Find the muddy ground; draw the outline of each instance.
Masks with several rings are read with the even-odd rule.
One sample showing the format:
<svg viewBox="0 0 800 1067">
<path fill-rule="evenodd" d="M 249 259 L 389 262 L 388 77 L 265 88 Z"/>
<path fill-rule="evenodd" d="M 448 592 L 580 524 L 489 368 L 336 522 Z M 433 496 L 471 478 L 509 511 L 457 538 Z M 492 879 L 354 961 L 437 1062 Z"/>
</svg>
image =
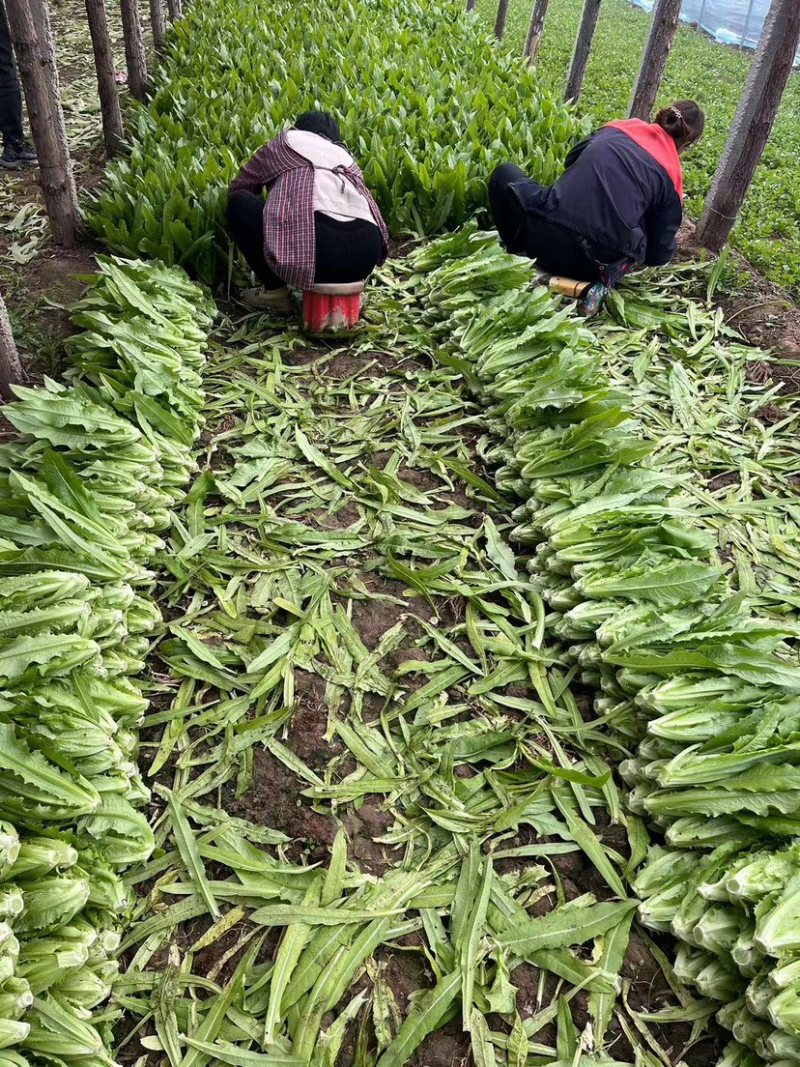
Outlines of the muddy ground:
<svg viewBox="0 0 800 1067">
<path fill-rule="evenodd" d="M 340 824 L 347 830 L 350 856 L 362 870 L 379 877 L 401 859 L 401 854 L 378 840 L 394 822 L 379 796 L 367 796 L 359 806 L 339 805 L 335 817 L 324 803 L 313 804 L 304 794 L 307 785 L 264 747 L 254 750 L 252 781 L 245 795 L 236 796 L 235 780 L 223 787 L 220 802 L 229 814 L 286 833 L 293 841 L 285 851 L 290 863 L 327 865 L 333 841 Z M 340 740 L 324 738 L 328 723 L 324 680 L 309 672 L 296 672 L 296 710 L 282 743 L 322 777 L 334 756 L 342 759 L 337 777 L 342 778 L 356 767 Z M 375 575 L 372 558 L 358 561 L 371 591 L 385 598 L 354 601 L 352 619 L 365 645 L 371 651 L 403 614 L 420 610 L 419 603 L 409 598 L 402 583 Z M 654 953 L 654 943 L 644 931 L 634 929 L 621 973 L 631 1011 L 656 1012 L 677 1003 Z M 418 935 L 411 934 L 376 952 L 376 961 L 384 968 L 401 1013 L 406 1011 L 413 992 L 431 987 L 435 980 Z M 409 1062 L 410 1067 L 448 1067 L 472 1063 L 468 1037 L 463 1033 L 459 1016 L 427 1037 Z M 651 1028 L 669 1063 L 700 1067 L 714 1061 L 721 1045 L 717 1033 L 689 1048 L 690 1026 L 674 1024 Z M 612 896 L 604 880 L 581 852 L 551 858 L 555 880 L 568 901 L 591 891 L 599 900 Z M 523 1019 L 534 1015 L 551 1001 L 557 986 L 553 977 L 526 963 L 510 974 L 518 990 L 517 1007 Z M 241 925 L 194 958 L 194 973 L 230 976 L 238 957 L 227 958 L 243 935 Z M 327 360 L 321 373 L 337 379 L 367 375 L 364 359 L 344 353 Z M 622 1063 L 634 1063 L 635 1050 L 619 1019 L 612 1021 L 608 1052 Z M 388 656 L 384 669 L 426 654 L 412 643 L 422 632 L 409 624 L 404 642 Z M 598 833 L 605 843 L 625 856 L 628 842 L 622 827 L 609 824 L 598 812 Z M 445 633 L 464 616 L 464 603 L 454 598 L 436 606 Z M 209 926 L 208 920 L 198 920 L 177 931 L 173 942 L 185 949 Z M 587 994 L 577 993 L 571 1004 L 574 1022 L 580 1033 L 588 1023 Z M 401 469 L 398 476 L 423 488 L 437 481 L 428 471 Z M 288 355 L 286 363 L 309 365 L 328 354 L 311 348 Z M 353 1027 L 337 1063 L 349 1067 L 354 1061 L 355 1028 Z M 326 526 L 345 527 L 355 518 L 345 509 L 333 516 L 326 516 Z M 207 429 L 203 444 L 213 449 L 214 435 L 230 430 L 229 419 Z M 544 840 L 527 827 L 508 845 L 522 845 Z M 131 1064 L 144 1051 L 134 1039 L 119 1059 Z M 442 502 L 473 506 L 460 485 Z M 541 1030 L 535 1040 L 554 1046 L 556 1029 L 550 1024 Z M 275 930 L 263 945 L 262 958 L 271 958 L 279 939 Z M 534 915 L 548 911 L 557 901 L 550 893 L 533 908 Z M 490 1015 L 489 1024 L 500 1033 L 509 1029 L 502 1017 Z M 675 953 L 670 938 L 663 938 L 659 946 L 668 957 Z M 364 975 L 349 991 L 350 998 L 370 983 Z M 514 860 L 498 860 L 499 872 L 513 868 Z M 172 770 L 168 764 L 163 773 L 164 785 L 171 780 Z M 226 877 L 227 871 L 209 869 L 211 876 Z M 379 452 L 372 458 L 376 467 L 384 464 Z M 476 470 L 491 481 L 491 471 L 481 471 L 476 459 Z M 154 1067 L 159 1059 L 151 1053 L 146 1063 Z M 385 356 L 372 366 L 385 365 Z"/>
<path fill-rule="evenodd" d="M 720 291 L 716 295 L 714 302 L 724 310 L 727 324 L 738 330 L 749 344 L 769 350 L 773 356 L 772 366 L 761 372 L 763 382 L 768 381 L 770 377 L 787 382 L 790 387 L 800 385 L 800 308 L 787 292 L 758 273 L 741 254 L 731 248 L 727 252 L 729 269 Z M 684 262 L 708 258 L 708 253 L 698 245 L 695 239 L 695 224 L 687 218 L 681 228 L 676 262 Z M 784 360 L 789 362 L 786 367 L 779 364 Z"/>
</svg>

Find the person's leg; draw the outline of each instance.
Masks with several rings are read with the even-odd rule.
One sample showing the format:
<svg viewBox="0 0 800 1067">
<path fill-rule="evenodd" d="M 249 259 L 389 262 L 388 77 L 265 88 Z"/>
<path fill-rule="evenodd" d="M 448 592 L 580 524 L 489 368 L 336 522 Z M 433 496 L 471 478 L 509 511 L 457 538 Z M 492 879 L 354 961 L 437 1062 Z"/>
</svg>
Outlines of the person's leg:
<svg viewBox="0 0 800 1067">
<path fill-rule="evenodd" d="M 246 191 L 236 191 L 229 195 L 226 215 L 228 231 L 233 241 L 242 253 L 252 271 L 266 289 L 284 288 L 284 283 L 267 265 L 264 255 L 263 217 L 264 201 L 259 195 Z"/>
<path fill-rule="evenodd" d="M 0 130 L 5 144 L 17 144 L 23 141 L 22 102 L 12 43 L 4 4 L 0 1 Z"/>
<path fill-rule="evenodd" d="M 636 261 L 627 257 L 608 262 L 600 261 L 599 266 L 600 280 L 594 283 L 583 295 L 578 305 L 579 311 L 587 317 L 594 315 L 603 305 L 610 290 L 614 288 L 624 276 L 631 272 L 637 265 Z"/>
<path fill-rule="evenodd" d="M 637 261 L 629 257 L 625 257 L 611 262 L 605 262 L 601 261 L 601 279 L 608 289 L 613 288 L 629 273 L 637 267 Z"/>
<path fill-rule="evenodd" d="M 17 169 L 33 166 L 37 163 L 36 154 L 25 141 L 22 117 L 22 99 L 11 38 L 4 4 L 0 1 L 0 131 L 3 141 L 3 151 L 0 164 L 6 168 Z"/>
<path fill-rule="evenodd" d="M 509 253 L 520 254 L 524 252 L 524 235 L 525 217 L 517 198 L 509 186 L 513 183 L 523 180 L 530 180 L 521 168 L 512 163 L 505 163 L 495 168 L 489 180 L 488 189 L 490 210 L 503 245 Z"/>
<path fill-rule="evenodd" d="M 565 227 L 553 221 L 529 214 L 525 237 L 525 252 L 548 274 L 567 277 L 581 281 L 594 282 L 601 279 L 600 266 L 588 253 L 579 237 Z"/>
<path fill-rule="evenodd" d="M 341 284 L 366 280 L 380 261 L 383 249 L 380 231 L 376 225 L 366 220 L 356 220 L 348 222 L 333 219 L 318 212 L 315 216 L 315 282 L 319 284 Z"/>
<path fill-rule="evenodd" d="M 548 219 L 531 216 L 528 221 L 526 251 L 547 274 L 560 276 L 588 283 L 580 296 L 577 307 L 578 311 L 588 317 L 595 314 L 602 306 L 608 291 L 605 281 L 604 267 L 597 259 L 586 241 L 565 227 Z"/>
</svg>

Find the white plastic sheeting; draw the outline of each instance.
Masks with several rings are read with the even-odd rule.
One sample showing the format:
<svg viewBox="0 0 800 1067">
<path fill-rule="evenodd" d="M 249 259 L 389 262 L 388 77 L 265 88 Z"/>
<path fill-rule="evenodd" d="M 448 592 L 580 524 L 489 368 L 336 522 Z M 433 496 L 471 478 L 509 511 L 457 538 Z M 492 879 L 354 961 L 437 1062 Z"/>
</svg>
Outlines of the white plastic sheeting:
<svg viewBox="0 0 800 1067">
<path fill-rule="evenodd" d="M 681 10 L 681 20 L 697 26 L 719 42 L 729 45 L 751 49 L 756 48 L 772 0 L 684 0 Z M 630 0 L 636 6 L 652 12 L 654 0 Z M 795 59 L 796 65 L 800 65 L 800 50 Z"/>
</svg>

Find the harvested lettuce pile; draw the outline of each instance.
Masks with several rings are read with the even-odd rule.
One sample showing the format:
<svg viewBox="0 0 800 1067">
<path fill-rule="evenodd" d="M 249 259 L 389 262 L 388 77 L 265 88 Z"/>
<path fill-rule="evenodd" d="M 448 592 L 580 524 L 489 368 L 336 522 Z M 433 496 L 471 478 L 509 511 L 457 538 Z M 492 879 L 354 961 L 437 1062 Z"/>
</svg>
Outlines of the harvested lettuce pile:
<svg viewBox="0 0 800 1067">
<path fill-rule="evenodd" d="M 69 385 L 46 380 L 42 388 L 17 387 L 17 399 L 2 412 L 20 434 L 0 445 L 0 950 L 0 1060 L 5 1067 L 36 1061 L 110 1063 L 110 1014 L 102 1009 L 117 970 L 116 952 L 130 900 L 120 872 L 150 856 L 154 837 L 141 807 L 150 795 L 137 768 L 137 728 L 147 704 L 139 684 L 152 634 L 162 618 L 151 596 L 154 577 L 149 568 L 194 463 L 191 449 L 202 425 L 204 347 L 212 310 L 203 294 L 178 270 L 106 258 L 76 311 Z"/>
</svg>

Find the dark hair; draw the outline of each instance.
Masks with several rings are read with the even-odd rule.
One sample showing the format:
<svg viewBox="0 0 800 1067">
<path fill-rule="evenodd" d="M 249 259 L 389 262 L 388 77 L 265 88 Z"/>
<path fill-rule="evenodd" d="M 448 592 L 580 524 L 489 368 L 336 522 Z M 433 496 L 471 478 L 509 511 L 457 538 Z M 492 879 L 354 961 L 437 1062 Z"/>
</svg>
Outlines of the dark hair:
<svg viewBox="0 0 800 1067">
<path fill-rule="evenodd" d="M 678 151 L 682 151 L 698 141 L 703 133 L 705 122 L 704 114 L 696 102 L 689 100 L 680 100 L 659 111 L 655 118 L 655 123 L 660 126 L 675 140 Z"/>
<path fill-rule="evenodd" d="M 341 142 L 341 133 L 338 123 L 329 113 L 317 110 L 306 111 L 298 117 L 293 125 L 295 129 L 313 133 L 323 137 L 333 142 Z"/>
</svg>

